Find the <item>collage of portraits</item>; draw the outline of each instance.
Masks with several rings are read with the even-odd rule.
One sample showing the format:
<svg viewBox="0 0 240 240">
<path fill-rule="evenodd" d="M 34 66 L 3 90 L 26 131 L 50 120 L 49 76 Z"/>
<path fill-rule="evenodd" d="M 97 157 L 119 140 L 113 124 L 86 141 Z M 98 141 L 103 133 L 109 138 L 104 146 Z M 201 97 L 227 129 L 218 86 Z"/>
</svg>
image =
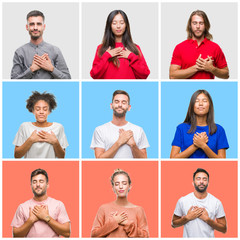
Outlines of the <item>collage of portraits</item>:
<svg viewBox="0 0 240 240">
<path fill-rule="evenodd" d="M 1 238 L 23 237 L 44 238 L 60 237 L 83 238 L 171 238 L 178 239 L 183 237 L 198 238 L 238 238 L 238 122 L 238 91 L 239 25 L 240 1 L 198 1 L 162 0 L 102 1 L 74 0 L 69 2 L 61 0 L 43 1 L 0 0 L 1 22 L 1 42 L 0 87 L 2 96 L 0 103 L 0 123 L 2 127 L 0 132 L 1 172 Z"/>
</svg>

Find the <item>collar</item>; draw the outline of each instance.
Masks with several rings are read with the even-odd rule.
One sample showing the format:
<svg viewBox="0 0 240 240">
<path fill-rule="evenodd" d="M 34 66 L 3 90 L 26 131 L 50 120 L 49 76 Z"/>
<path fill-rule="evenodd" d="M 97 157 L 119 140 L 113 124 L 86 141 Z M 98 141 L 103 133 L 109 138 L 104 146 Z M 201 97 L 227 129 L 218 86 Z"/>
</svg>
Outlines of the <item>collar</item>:
<svg viewBox="0 0 240 240">
<path fill-rule="evenodd" d="M 201 42 L 199 46 L 202 46 L 200 45 L 205 44 L 209 41 L 211 41 L 205 37 L 202 42 Z M 194 42 L 197 46 L 197 41 L 192 39 L 188 39 L 189 43 L 193 44 Z"/>
<path fill-rule="evenodd" d="M 29 43 L 32 47 L 36 49 L 38 47 L 40 47 L 44 45 L 45 43 L 43 40 L 40 44 L 36 45 L 34 44 L 30 41 Z"/>
</svg>

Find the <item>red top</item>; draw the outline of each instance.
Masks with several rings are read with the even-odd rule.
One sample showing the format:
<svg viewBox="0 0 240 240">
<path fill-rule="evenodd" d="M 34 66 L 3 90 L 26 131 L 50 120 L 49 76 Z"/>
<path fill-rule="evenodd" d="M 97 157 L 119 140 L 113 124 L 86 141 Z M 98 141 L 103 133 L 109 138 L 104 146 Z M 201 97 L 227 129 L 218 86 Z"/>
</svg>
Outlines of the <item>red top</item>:
<svg viewBox="0 0 240 240">
<path fill-rule="evenodd" d="M 218 44 L 214 43 L 206 38 L 200 43 L 199 47 L 196 40 L 191 40 L 193 39 L 186 40 L 176 46 L 173 53 L 171 64 L 177 65 L 181 66 L 181 69 L 186 69 L 196 64 L 196 61 L 200 54 L 201 54 L 201 58 L 205 59 L 209 56 L 210 58 L 211 56 L 213 61 L 214 59 L 213 65 L 218 68 L 222 68 L 227 67 L 227 63 L 224 54 Z M 209 72 L 203 71 L 199 71 L 189 78 L 194 79 L 214 79 L 214 75 Z"/>
<path fill-rule="evenodd" d="M 119 58 L 120 63 L 119 67 L 115 66 L 113 63 L 108 61 L 111 57 L 111 55 L 107 52 L 106 52 L 100 57 L 98 53 L 99 49 L 102 45 L 99 45 L 97 49 L 93 63 L 92 69 L 90 72 L 91 77 L 94 79 L 146 79 L 150 73 L 150 71 L 145 60 L 140 48 L 138 45 L 136 45 L 139 50 L 141 54 L 139 55 L 135 55 L 134 53 L 130 53 L 127 59 L 125 58 Z M 124 47 L 122 43 L 115 43 L 115 47 Z"/>
</svg>

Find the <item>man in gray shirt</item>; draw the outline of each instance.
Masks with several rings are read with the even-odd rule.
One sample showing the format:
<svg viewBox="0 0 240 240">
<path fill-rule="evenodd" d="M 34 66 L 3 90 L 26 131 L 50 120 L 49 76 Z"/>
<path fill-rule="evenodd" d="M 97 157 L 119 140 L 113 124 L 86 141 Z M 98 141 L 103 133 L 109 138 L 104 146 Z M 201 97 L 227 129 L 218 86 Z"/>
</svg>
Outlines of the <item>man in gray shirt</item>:
<svg viewBox="0 0 240 240">
<path fill-rule="evenodd" d="M 22 46 L 16 50 L 14 55 L 13 62 L 13 67 L 11 73 L 11 79 L 71 79 L 69 71 L 60 49 L 48 43 L 44 42 L 42 36 L 45 29 L 44 19 L 45 18 L 42 12 L 35 10 L 28 13 L 27 18 L 27 23 L 26 28 L 31 38 L 30 42 Z"/>
</svg>

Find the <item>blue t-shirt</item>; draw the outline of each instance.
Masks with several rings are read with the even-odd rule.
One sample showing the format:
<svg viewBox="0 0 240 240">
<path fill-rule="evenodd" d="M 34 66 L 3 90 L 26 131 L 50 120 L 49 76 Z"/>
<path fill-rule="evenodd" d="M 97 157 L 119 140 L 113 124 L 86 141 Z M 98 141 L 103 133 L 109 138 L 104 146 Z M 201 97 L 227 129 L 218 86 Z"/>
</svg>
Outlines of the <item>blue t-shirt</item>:
<svg viewBox="0 0 240 240">
<path fill-rule="evenodd" d="M 179 125 L 178 124 L 174 139 L 172 143 L 172 146 L 177 146 L 181 148 L 181 152 L 182 152 L 187 149 L 187 148 L 193 144 L 193 138 L 195 133 L 197 133 L 206 132 L 208 137 L 208 142 L 207 144 L 212 151 L 217 154 L 219 149 L 228 149 L 229 147 L 225 131 L 220 125 L 216 124 L 217 128 L 217 130 L 214 134 L 210 135 L 209 132 L 209 127 L 207 126 L 197 126 L 195 132 L 193 133 L 188 133 L 191 124 L 183 123 Z M 188 158 L 208 158 L 208 157 L 203 150 L 199 148 Z"/>
</svg>

